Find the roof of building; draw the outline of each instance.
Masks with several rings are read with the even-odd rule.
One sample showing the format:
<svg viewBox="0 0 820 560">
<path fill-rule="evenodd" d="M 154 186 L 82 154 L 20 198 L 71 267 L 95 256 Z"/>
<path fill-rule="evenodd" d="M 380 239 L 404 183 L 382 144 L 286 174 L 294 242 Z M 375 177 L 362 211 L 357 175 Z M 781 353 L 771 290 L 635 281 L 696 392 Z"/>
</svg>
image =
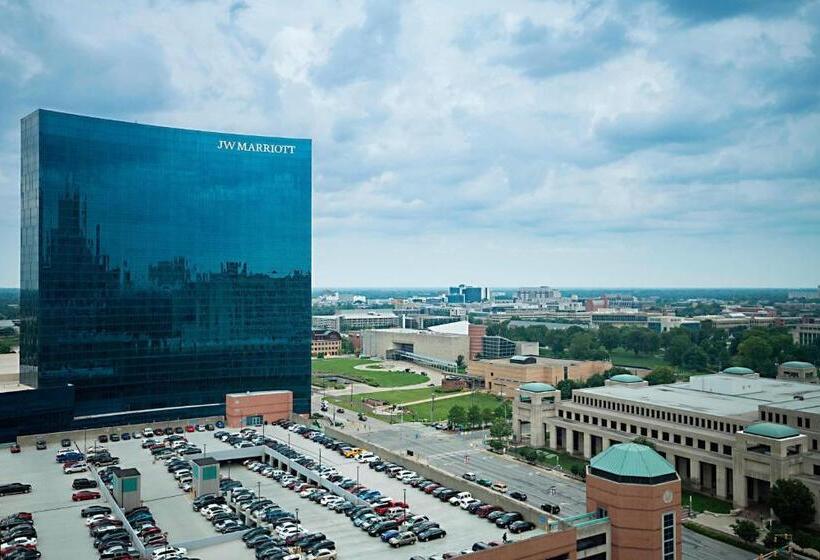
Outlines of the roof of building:
<svg viewBox="0 0 820 560">
<path fill-rule="evenodd" d="M 631 374 L 618 374 L 610 377 L 610 381 L 614 381 L 620 383 L 639 383 L 643 381 L 641 377 Z"/>
<path fill-rule="evenodd" d="M 573 366 L 585 363 L 585 360 L 562 359 L 537 356 L 525 356 L 535 358 L 536 364 L 541 366 L 554 367 Z M 497 359 L 480 360 L 483 362 L 498 364 L 510 364 L 510 358 L 501 358 Z M 514 363 L 511 365 L 523 365 Z M 531 364 L 523 364 L 526 365 L 533 365 Z"/>
<path fill-rule="evenodd" d="M 193 462 L 199 466 L 206 466 L 216 464 L 218 464 L 218 461 L 212 457 L 202 457 L 200 458 L 193 459 Z"/>
<path fill-rule="evenodd" d="M 760 406 L 798 410 L 806 410 L 820 406 L 820 385 L 807 384 L 802 382 L 764 378 L 747 378 L 739 376 L 701 375 L 691 377 L 689 381 L 673 384 L 637 387 L 616 383 L 603 387 L 576 389 L 573 393 L 604 396 L 644 406 L 652 406 L 699 414 L 738 419 L 740 423 L 757 421 Z M 566 406 L 575 406 L 569 400 Z"/>
<path fill-rule="evenodd" d="M 441 324 L 428 327 L 428 330 L 438 333 L 468 336 L 469 322 L 465 320 L 466 321 L 459 321 Z"/>
<path fill-rule="evenodd" d="M 799 361 L 789 361 L 782 364 L 780 364 L 784 367 L 794 369 L 813 369 L 816 367 L 812 364 L 807 362 Z"/>
<path fill-rule="evenodd" d="M 674 467 L 649 446 L 633 443 L 615 444 L 590 460 L 590 466 L 592 473 L 618 482 L 633 483 L 646 483 L 653 484 L 678 479 Z"/>
<path fill-rule="evenodd" d="M 557 390 L 551 385 L 546 383 L 536 382 L 531 382 L 520 385 L 519 389 L 522 390 L 535 393 L 546 392 L 551 392 Z"/>
<path fill-rule="evenodd" d="M 744 433 L 775 439 L 783 439 L 800 435 L 799 431 L 787 425 L 777 424 L 766 422 L 760 422 L 748 426 L 744 429 Z"/>
<path fill-rule="evenodd" d="M 238 393 L 232 393 L 226 394 L 226 397 L 234 397 L 232 398 L 249 396 L 264 395 L 278 394 L 289 393 L 293 392 L 289 390 L 264 390 L 262 391 L 250 391 Z"/>
<path fill-rule="evenodd" d="M 140 472 L 135 468 L 117 468 L 116 470 L 112 469 L 115 475 L 119 478 L 138 476 L 140 476 Z"/>
<path fill-rule="evenodd" d="M 747 375 L 755 373 L 753 370 L 748 368 L 735 366 L 736 367 L 730 367 L 725 369 L 721 371 L 722 374 L 735 375 Z"/>
</svg>

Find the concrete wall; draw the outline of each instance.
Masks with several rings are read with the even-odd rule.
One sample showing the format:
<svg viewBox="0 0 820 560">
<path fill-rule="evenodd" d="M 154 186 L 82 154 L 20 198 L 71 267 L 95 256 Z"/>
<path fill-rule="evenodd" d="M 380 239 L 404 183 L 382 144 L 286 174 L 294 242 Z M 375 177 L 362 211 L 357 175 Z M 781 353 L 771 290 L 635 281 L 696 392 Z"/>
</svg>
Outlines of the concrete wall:
<svg viewBox="0 0 820 560">
<path fill-rule="evenodd" d="M 420 462 L 412 457 L 394 452 L 379 446 L 328 426 L 323 429 L 327 435 L 361 448 L 368 449 L 376 454 L 384 460 L 395 463 L 422 476 L 436 481 L 448 487 L 461 491 L 469 491 L 473 497 L 486 503 L 498 506 L 509 511 L 519 511 L 525 519 L 534 523 L 539 527 L 544 528 L 550 516 L 538 509 L 525 503 L 521 502 L 472 482 L 467 481 L 430 465 Z"/>
<path fill-rule="evenodd" d="M 538 536 L 482 551 L 476 552 L 469 555 L 470 560 L 543 560 L 567 554 L 569 560 L 574 560 L 578 558 L 576 551 L 576 533 L 574 529 Z"/>
</svg>

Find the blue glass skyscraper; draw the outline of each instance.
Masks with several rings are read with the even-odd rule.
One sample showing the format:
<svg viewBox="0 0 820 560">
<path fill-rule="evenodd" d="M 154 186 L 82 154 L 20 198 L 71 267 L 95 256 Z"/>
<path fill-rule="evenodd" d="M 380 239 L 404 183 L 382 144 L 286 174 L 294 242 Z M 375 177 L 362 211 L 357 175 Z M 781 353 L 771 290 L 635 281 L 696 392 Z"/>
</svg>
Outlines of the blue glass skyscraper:
<svg viewBox="0 0 820 560">
<path fill-rule="evenodd" d="M 295 411 L 309 411 L 310 383 L 311 141 L 207 132 L 128 123 L 40 110 L 22 119 L 21 342 L 21 382 L 39 388 L 74 386 L 75 426 L 223 413 L 225 393 L 275 389 L 293 390 Z"/>
</svg>

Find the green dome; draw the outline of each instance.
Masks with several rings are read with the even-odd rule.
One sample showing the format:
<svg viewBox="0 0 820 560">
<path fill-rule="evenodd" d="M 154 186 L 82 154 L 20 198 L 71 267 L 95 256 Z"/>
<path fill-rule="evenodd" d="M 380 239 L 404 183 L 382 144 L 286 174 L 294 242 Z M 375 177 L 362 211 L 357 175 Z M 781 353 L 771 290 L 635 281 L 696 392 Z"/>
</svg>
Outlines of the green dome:
<svg viewBox="0 0 820 560">
<path fill-rule="evenodd" d="M 744 429 L 744 433 L 775 439 L 783 439 L 800 435 L 800 432 L 794 428 L 785 425 L 766 422 L 760 422 L 748 426 Z"/>
<path fill-rule="evenodd" d="M 551 392 L 556 390 L 552 385 L 545 383 L 533 382 L 522 384 L 518 389 L 522 390 L 535 393 L 547 392 Z"/>
<path fill-rule="evenodd" d="M 725 369 L 720 372 L 724 374 L 735 375 L 745 375 L 754 374 L 755 372 L 751 369 L 743 367 L 739 367 L 735 366 L 736 367 L 730 367 Z"/>
<path fill-rule="evenodd" d="M 617 482 L 637 484 L 655 484 L 679 479 L 673 466 L 653 449 L 645 445 L 633 443 L 615 444 L 591 459 L 590 464 L 590 472 L 597 476 Z"/>
<path fill-rule="evenodd" d="M 618 374 L 611 377 L 609 381 L 614 381 L 620 383 L 639 383 L 643 381 L 643 379 L 637 375 L 627 374 Z"/>
<path fill-rule="evenodd" d="M 807 362 L 797 361 L 789 361 L 782 364 L 781 365 L 786 368 L 795 369 L 813 369 L 816 367 L 812 364 Z"/>
</svg>

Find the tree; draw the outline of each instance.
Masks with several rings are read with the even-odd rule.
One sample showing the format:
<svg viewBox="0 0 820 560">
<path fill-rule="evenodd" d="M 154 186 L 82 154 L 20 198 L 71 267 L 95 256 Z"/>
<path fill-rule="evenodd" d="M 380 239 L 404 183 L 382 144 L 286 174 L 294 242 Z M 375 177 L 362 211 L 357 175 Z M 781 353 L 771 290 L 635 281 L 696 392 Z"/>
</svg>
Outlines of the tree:
<svg viewBox="0 0 820 560">
<path fill-rule="evenodd" d="M 459 368 L 463 368 L 465 364 L 465 359 L 463 355 L 458 355 L 456 359 L 456 366 Z"/>
<path fill-rule="evenodd" d="M 682 367 L 690 370 L 701 371 L 706 369 L 707 365 L 708 357 L 705 351 L 698 346 L 693 345 L 685 351 L 682 357 L 681 362 Z"/>
<path fill-rule="evenodd" d="M 604 325 L 598 331 L 597 336 L 600 343 L 606 350 L 610 352 L 622 344 L 621 339 L 621 332 L 619 328 L 608 325 Z"/>
<path fill-rule="evenodd" d="M 466 414 L 464 408 L 459 405 L 453 405 L 448 412 L 448 422 L 451 427 L 460 427 L 464 425 L 466 420 Z"/>
<path fill-rule="evenodd" d="M 756 542 L 760 535 L 760 531 L 756 524 L 751 521 L 744 519 L 739 519 L 731 526 L 736 536 L 737 536 L 744 541 L 750 543 Z"/>
<path fill-rule="evenodd" d="M 490 436 L 493 438 L 500 439 L 509 437 L 512 433 L 512 429 L 509 423 L 505 419 L 501 418 L 496 418 L 493 422 L 490 428 Z"/>
<path fill-rule="evenodd" d="M 504 449 L 505 445 L 505 444 L 502 440 L 496 439 L 489 439 L 488 444 L 492 449 L 496 451 L 500 451 Z"/>
<path fill-rule="evenodd" d="M 480 427 L 482 420 L 482 412 L 478 405 L 473 405 L 468 408 L 467 414 L 467 420 L 468 424 L 472 427 Z"/>
<path fill-rule="evenodd" d="M 599 387 L 604 386 L 605 382 L 604 376 L 600 374 L 594 374 L 586 380 L 585 386 L 589 388 Z"/>
<path fill-rule="evenodd" d="M 487 407 L 482 409 L 481 413 L 482 415 L 482 425 L 490 425 L 493 421 L 495 417 L 495 413 L 493 409 Z"/>
<path fill-rule="evenodd" d="M 10 345 L 6 344 L 7 343 L 0 342 L 0 354 L 6 354 L 11 353 L 11 349 Z"/>
<path fill-rule="evenodd" d="M 769 505 L 781 522 L 795 529 L 813 522 L 816 511 L 812 492 L 800 481 L 796 479 L 778 479 L 772 487 L 769 496 Z"/>
<path fill-rule="evenodd" d="M 323 359 L 325 358 L 325 354 L 324 352 L 321 352 L 317 353 L 317 358 L 319 359 Z"/>
<path fill-rule="evenodd" d="M 676 382 L 676 377 L 673 369 L 664 365 L 655 369 L 643 378 L 651 385 L 668 384 Z"/>
</svg>

